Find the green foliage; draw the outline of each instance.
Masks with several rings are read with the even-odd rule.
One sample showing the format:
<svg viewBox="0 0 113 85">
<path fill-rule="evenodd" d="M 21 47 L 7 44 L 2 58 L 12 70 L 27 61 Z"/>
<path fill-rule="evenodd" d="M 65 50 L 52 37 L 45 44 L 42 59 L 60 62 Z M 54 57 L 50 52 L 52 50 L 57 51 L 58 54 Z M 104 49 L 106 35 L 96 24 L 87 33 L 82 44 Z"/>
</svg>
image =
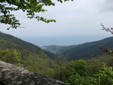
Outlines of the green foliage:
<svg viewBox="0 0 113 85">
<path fill-rule="evenodd" d="M 102 55 L 104 56 L 95 57 L 97 58 L 88 59 L 87 62 L 88 62 L 87 69 L 90 76 L 92 76 L 94 74 L 98 73 L 101 66 L 102 68 L 103 64 L 104 63 L 105 63 L 109 66 L 112 66 L 113 64 L 113 57 L 108 55 Z"/>
<path fill-rule="evenodd" d="M 70 71 L 70 74 L 72 71 L 72 75 L 69 75 L 66 80 L 66 82 L 70 84 L 71 85 L 113 85 L 113 71 L 112 67 L 109 66 L 104 63 L 101 64 L 103 65 L 99 67 L 97 72 L 95 73 L 92 74 L 94 75 L 90 75 L 89 76 L 88 72 L 90 72 L 90 69 L 87 73 L 88 75 L 87 75 L 84 76 L 79 73 L 82 72 L 80 71 L 84 69 L 79 70 L 80 72 L 77 73 L 75 69 L 75 73 L 73 75 L 73 71 L 68 70 Z M 91 66 L 90 68 L 92 68 Z"/>
<path fill-rule="evenodd" d="M 37 13 L 48 11 L 43 8 L 45 6 L 53 6 L 56 4 L 54 3 L 50 0 L 0 0 L 0 23 L 7 24 L 8 24 L 11 26 L 7 29 L 14 28 L 18 28 L 16 27 L 20 26 L 19 20 L 17 20 L 15 16 L 13 16 L 15 15 L 10 12 L 15 11 L 21 10 L 26 13 L 27 18 L 31 18 L 30 19 L 34 18 L 38 20 L 38 21 L 42 21 L 47 23 L 51 22 L 55 22 L 55 20 L 51 19 L 52 20 L 48 20 L 40 16 L 39 17 Z M 68 0 L 56 0 L 62 3 L 64 1 L 70 1 Z"/>
<path fill-rule="evenodd" d="M 67 61 L 66 63 L 65 56 L 59 56 L 59 60 L 57 60 L 56 65 L 54 69 L 55 69 L 55 73 L 54 78 L 58 79 L 62 81 L 64 81 L 66 78 L 65 73 L 66 67 L 68 63 Z"/>
<path fill-rule="evenodd" d="M 19 51 L 15 49 L 13 50 L 5 49 L 7 50 L 0 50 L 0 60 L 10 63 L 15 64 L 19 64 L 21 60 L 21 56 Z"/>
<path fill-rule="evenodd" d="M 59 66 L 59 63 L 57 63 L 57 65 L 55 69 L 56 69 L 56 71 L 54 77 L 55 78 L 59 80 L 66 81 L 68 78 L 70 81 L 71 76 L 73 76 L 74 74 L 74 76 L 78 74 L 81 76 L 85 76 L 84 77 L 88 75 L 87 64 L 88 64 L 86 60 L 79 60 L 75 61 L 72 61 L 68 63 L 68 62 L 63 61 L 61 66 L 60 64 Z"/>
<path fill-rule="evenodd" d="M 24 61 L 21 57 L 21 52 L 20 54 L 19 50 L 15 49 L 9 50 L 11 49 L 1 50 L 0 48 L 0 60 L 5 61 L 5 62 L 20 66 L 25 68 L 31 71 L 36 72 L 40 74 L 42 74 L 48 76 L 53 76 L 55 72 L 55 69 L 53 69 L 55 64 L 53 61 L 54 60 L 48 59 L 50 58 L 38 57 L 37 55 L 33 55 L 33 54 L 29 56 L 25 57 Z"/>
<path fill-rule="evenodd" d="M 97 84 L 96 83 L 96 79 L 92 77 L 86 76 L 81 76 L 78 74 L 74 75 L 72 75 L 65 81 L 71 85 L 99 85 Z"/>
<path fill-rule="evenodd" d="M 37 57 L 37 55 L 32 55 L 27 57 L 25 57 L 27 58 L 22 61 L 23 62 L 23 66 L 27 69 L 29 69 L 31 71 L 36 72 L 40 74 L 42 74 L 48 76 L 53 76 L 55 71 L 53 68 L 54 68 L 55 62 L 54 64 L 53 60 L 46 58 L 41 57 Z"/>
<path fill-rule="evenodd" d="M 96 74 L 95 74 L 98 84 L 99 85 L 113 85 L 113 71 L 112 67 L 108 66 L 105 64 L 101 67 L 100 68 L 100 69 L 98 73 Z"/>
<path fill-rule="evenodd" d="M 111 66 L 112 65 L 111 62 L 113 63 L 113 57 L 111 56 L 106 55 L 104 56 L 103 56 L 87 60 L 80 60 L 82 59 L 78 60 L 69 62 L 66 64 L 64 64 L 65 69 L 61 69 L 63 70 L 59 72 L 61 73 L 55 72 L 54 78 L 56 78 L 65 82 L 69 84 L 70 85 L 113 85 L 113 70 Z M 55 76 L 60 75 L 58 74 L 62 75 L 62 73 L 64 77 L 63 81 L 61 78 Z M 61 68 L 57 68 L 57 72 L 59 69 Z"/>
<path fill-rule="evenodd" d="M 71 61 L 68 65 L 67 70 L 68 68 L 67 73 L 67 75 L 73 75 L 78 74 L 82 76 L 86 76 L 87 74 L 87 64 L 88 64 L 86 60 L 78 60 L 76 61 Z"/>
</svg>

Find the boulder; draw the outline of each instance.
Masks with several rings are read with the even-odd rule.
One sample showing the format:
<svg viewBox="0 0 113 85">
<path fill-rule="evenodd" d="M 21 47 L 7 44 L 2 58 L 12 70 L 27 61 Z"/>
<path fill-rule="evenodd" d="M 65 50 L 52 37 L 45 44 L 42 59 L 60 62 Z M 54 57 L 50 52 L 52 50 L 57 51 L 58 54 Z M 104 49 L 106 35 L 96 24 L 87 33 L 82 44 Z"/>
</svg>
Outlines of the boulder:
<svg viewBox="0 0 113 85">
<path fill-rule="evenodd" d="M 21 67 L 16 66 L 12 64 L 7 63 L 2 61 L 0 61 L 0 85 L 68 85 L 60 81 L 53 79 L 49 77 L 44 76 L 33 72 L 31 72 Z"/>
</svg>

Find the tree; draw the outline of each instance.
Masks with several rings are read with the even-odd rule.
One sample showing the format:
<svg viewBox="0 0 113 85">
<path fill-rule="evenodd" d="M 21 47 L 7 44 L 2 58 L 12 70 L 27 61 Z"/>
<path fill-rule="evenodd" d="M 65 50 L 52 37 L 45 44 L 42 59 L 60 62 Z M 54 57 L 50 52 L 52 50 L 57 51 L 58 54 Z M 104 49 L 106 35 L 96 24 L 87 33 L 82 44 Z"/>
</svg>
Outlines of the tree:
<svg viewBox="0 0 113 85">
<path fill-rule="evenodd" d="M 48 11 L 43 8 L 45 6 L 55 6 L 55 2 L 54 4 L 51 0 L 0 0 L 0 23 L 7 24 L 11 26 L 7 29 L 14 28 L 16 28 L 20 26 L 19 20 L 17 20 L 15 16 L 13 16 L 15 15 L 11 13 L 11 11 L 15 11 L 22 10 L 23 12 L 27 12 L 26 13 L 27 18 L 31 18 L 30 19 L 34 18 L 38 20 L 38 21 L 42 21 L 47 23 L 51 22 L 55 22 L 55 20 L 51 19 L 52 20 L 48 20 L 42 17 L 37 15 L 37 13 L 44 12 Z M 71 0 L 57 0 L 57 1 L 63 3 L 61 2 L 69 1 Z"/>
<path fill-rule="evenodd" d="M 71 61 L 68 66 L 67 69 L 68 69 L 67 72 L 67 76 L 78 74 L 81 76 L 85 76 L 88 75 L 87 72 L 87 64 L 88 64 L 86 60 L 83 60 L 82 59 L 75 61 Z"/>
<path fill-rule="evenodd" d="M 108 66 L 105 64 L 103 64 L 102 67 L 100 67 L 99 71 L 96 75 L 95 73 L 95 77 L 97 81 L 96 80 L 97 84 L 94 85 L 113 85 L 113 68 L 109 66 Z"/>
<path fill-rule="evenodd" d="M 95 73 L 92 74 L 94 75 L 88 75 L 90 74 L 83 76 L 85 75 L 81 75 L 81 73 L 82 72 L 84 72 L 84 69 L 80 69 L 82 64 L 82 62 L 81 65 L 80 64 L 81 61 L 77 60 L 76 64 L 75 66 L 73 61 L 73 63 L 71 63 L 73 66 L 74 69 L 78 63 L 79 67 L 80 66 L 77 70 L 76 68 L 75 71 L 73 68 L 73 71 L 68 69 L 67 67 L 66 71 L 67 70 L 71 73 L 73 73 L 67 77 L 66 82 L 70 84 L 71 85 L 113 85 L 113 68 L 112 67 L 107 65 L 106 63 L 102 62 L 100 62 L 101 66 L 98 67 L 100 68 L 95 68 L 99 70 Z M 87 64 L 87 66 L 94 63 L 90 62 L 91 63 Z M 88 69 L 92 69 L 94 67 L 88 67 Z M 76 70 L 80 71 L 78 70 L 82 71 L 80 72 L 77 72 Z M 86 72 L 88 73 L 91 71 L 89 70 Z"/>
<path fill-rule="evenodd" d="M 100 47 L 101 51 L 102 50 L 106 53 L 113 56 L 113 50 L 111 50 L 105 47 Z M 109 28 L 106 28 L 102 23 L 101 25 L 103 29 L 101 29 L 107 32 L 111 32 L 109 33 L 113 34 L 113 27 Z"/>
<path fill-rule="evenodd" d="M 57 62 L 57 64 L 55 69 L 56 73 L 55 71 L 55 76 L 54 77 L 62 81 L 64 81 L 66 77 L 65 74 L 65 72 L 64 72 L 66 69 L 67 64 L 66 59 L 66 57 L 64 56 L 59 56 L 59 58 Z"/>
<path fill-rule="evenodd" d="M 19 51 L 20 50 L 15 49 L 11 50 L 10 49 L 2 50 L 0 48 L 0 60 L 4 61 L 8 63 L 11 63 L 16 65 L 20 65 L 21 59 L 21 55 Z"/>
</svg>

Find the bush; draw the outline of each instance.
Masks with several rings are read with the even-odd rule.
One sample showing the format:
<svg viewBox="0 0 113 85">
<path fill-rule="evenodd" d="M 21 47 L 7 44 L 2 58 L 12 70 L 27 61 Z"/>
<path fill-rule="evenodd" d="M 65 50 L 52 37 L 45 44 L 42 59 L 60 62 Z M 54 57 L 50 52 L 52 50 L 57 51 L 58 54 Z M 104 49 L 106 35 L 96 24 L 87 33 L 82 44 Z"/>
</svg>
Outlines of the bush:
<svg viewBox="0 0 113 85">
<path fill-rule="evenodd" d="M 19 51 L 15 49 L 11 50 L 8 49 L 4 50 L 0 50 L 0 60 L 4 61 L 8 63 L 17 64 L 19 64 L 21 60 L 21 55 Z"/>
</svg>

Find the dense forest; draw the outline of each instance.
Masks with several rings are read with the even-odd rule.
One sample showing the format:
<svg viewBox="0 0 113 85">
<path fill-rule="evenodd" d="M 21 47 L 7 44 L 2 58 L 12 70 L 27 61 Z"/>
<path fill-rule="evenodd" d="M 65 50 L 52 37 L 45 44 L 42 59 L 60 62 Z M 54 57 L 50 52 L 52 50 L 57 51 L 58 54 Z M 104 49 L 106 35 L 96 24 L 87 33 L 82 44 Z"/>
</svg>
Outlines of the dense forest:
<svg viewBox="0 0 113 85">
<path fill-rule="evenodd" d="M 112 69 L 113 63 L 113 56 L 105 54 L 102 56 L 95 57 L 84 59 L 80 59 L 67 61 L 65 58 L 65 56 L 59 56 L 59 60 L 55 58 L 51 57 L 52 56 L 56 57 L 51 53 L 47 51 L 43 50 L 39 47 L 27 42 L 13 36 L 8 34 L 2 33 L 0 33 L 0 60 L 17 65 L 25 68 L 31 71 L 47 76 L 57 79 L 69 84 L 70 85 L 113 85 L 113 73 Z M 110 38 L 112 41 L 112 38 L 113 37 L 102 40 L 101 42 L 106 40 L 110 41 Z M 89 43 L 89 46 L 93 44 L 93 43 L 91 44 Z M 88 43 L 86 44 L 87 46 L 88 44 Z M 96 43 L 98 42 L 93 42 Z M 25 44 L 27 45 L 24 45 Z M 30 46 L 27 46 L 28 45 Z M 36 52 L 33 52 L 34 51 Z"/>
</svg>

